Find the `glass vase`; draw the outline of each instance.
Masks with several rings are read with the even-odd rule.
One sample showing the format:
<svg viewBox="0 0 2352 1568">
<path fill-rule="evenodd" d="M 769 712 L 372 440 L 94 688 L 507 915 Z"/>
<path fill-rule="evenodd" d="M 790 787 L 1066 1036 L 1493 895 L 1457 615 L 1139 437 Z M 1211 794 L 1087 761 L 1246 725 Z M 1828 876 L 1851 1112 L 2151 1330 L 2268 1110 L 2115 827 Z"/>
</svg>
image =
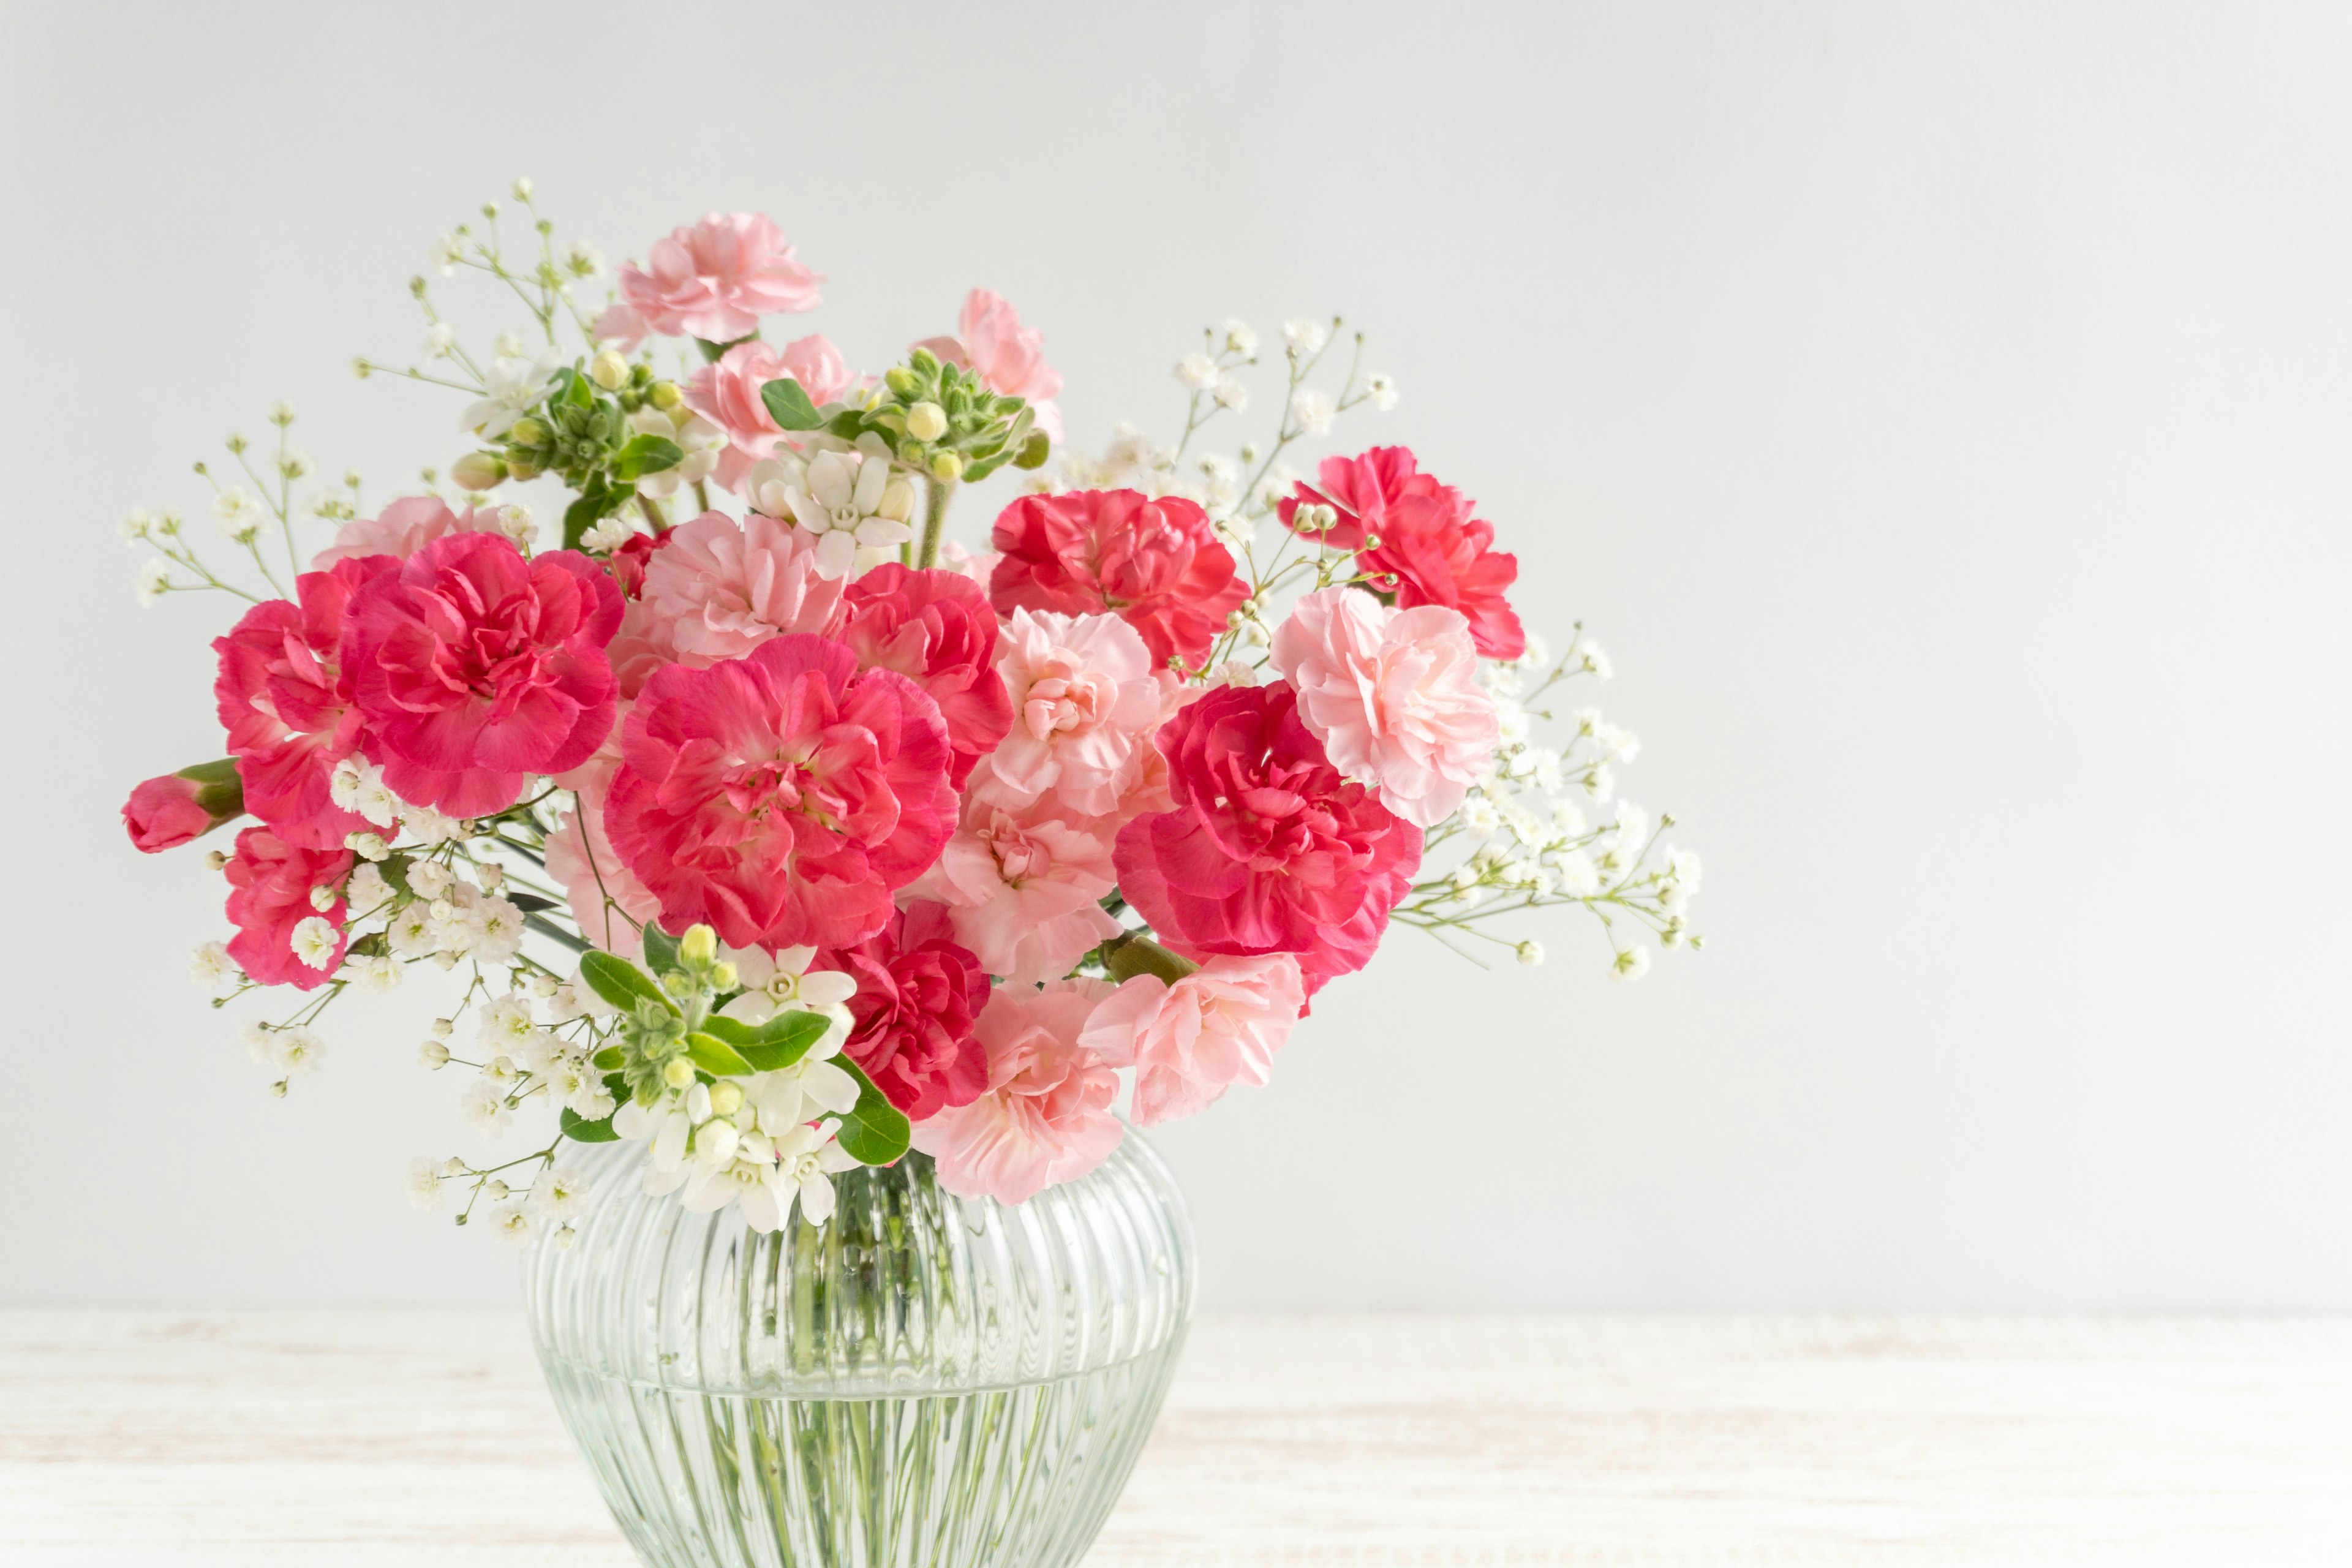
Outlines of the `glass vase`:
<svg viewBox="0 0 2352 1568">
<path fill-rule="evenodd" d="M 830 1568 L 1058 1568 L 1077 1562 L 1108 1513 L 1151 1426 L 1181 1350 L 1194 1296 L 1190 1226 L 1173 1179 L 1132 1130 L 1100 1168 L 1015 1205 L 955 1197 L 940 1188 L 927 1155 L 836 1175 L 837 1212 L 824 1228 L 793 1216 L 769 1235 L 750 1229 L 736 1206 L 702 1215 L 641 1192 L 643 1143 L 583 1145 L 577 1162 L 591 1187 L 569 1249 L 541 1233 L 526 1268 L 532 1331 L 555 1403 L 623 1531 L 645 1563 L 668 1568 L 824 1564 Z"/>
</svg>

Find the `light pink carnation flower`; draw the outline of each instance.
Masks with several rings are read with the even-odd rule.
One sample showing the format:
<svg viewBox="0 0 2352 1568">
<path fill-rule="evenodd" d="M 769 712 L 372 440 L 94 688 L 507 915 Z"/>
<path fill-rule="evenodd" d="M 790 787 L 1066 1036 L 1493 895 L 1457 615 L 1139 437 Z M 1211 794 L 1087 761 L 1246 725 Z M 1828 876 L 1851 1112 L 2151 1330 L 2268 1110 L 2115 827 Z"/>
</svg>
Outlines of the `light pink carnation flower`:
<svg viewBox="0 0 2352 1568">
<path fill-rule="evenodd" d="M 989 1090 L 970 1104 L 940 1111 L 913 1127 L 913 1146 L 935 1157 L 940 1185 L 960 1195 L 1020 1204 L 1049 1184 L 1081 1176 L 1106 1159 L 1123 1136 L 1123 1127 L 1109 1108 L 1118 1088 L 1114 1068 L 1080 1041 L 1097 1002 L 1111 990 L 1105 982 L 1074 979 L 1036 990 L 1022 985 L 997 987 L 975 1024 L 975 1035 L 987 1053 Z"/>
<path fill-rule="evenodd" d="M 818 539 L 805 531 L 754 512 L 740 522 L 713 510 L 676 528 L 648 563 L 639 602 L 645 613 L 625 627 L 679 662 L 697 668 L 747 655 L 762 643 L 783 633 L 824 634 L 839 608 L 845 582 L 824 578 L 817 570 Z"/>
<path fill-rule="evenodd" d="M 1465 618 L 1456 610 L 1435 605 L 1394 611 L 1359 589 L 1343 585 L 1303 596 L 1272 637 L 1272 662 L 1298 693 L 1298 712 L 1343 775 L 1375 785 L 1387 809 L 1418 827 L 1432 827 L 1454 811 L 1493 759 L 1500 737 L 1493 701 L 1476 680 L 1476 654 Z"/>
<path fill-rule="evenodd" d="M 1071 616 L 1024 608 L 1013 610 L 999 637 L 997 664 L 1013 706 L 1013 729 L 973 776 L 971 787 L 1010 805 L 1025 806 L 1050 794 L 1079 816 L 1111 816 L 1143 770 L 1160 714 L 1160 692 L 1143 638 L 1116 615 Z"/>
<path fill-rule="evenodd" d="M 339 561 L 381 554 L 406 559 L 429 542 L 449 534 L 499 531 L 492 509 L 472 509 L 456 513 L 436 496 L 404 497 L 388 503 L 376 518 L 354 519 L 341 525 L 332 544 L 312 557 L 311 570 L 325 571 Z"/>
<path fill-rule="evenodd" d="M 1063 439 L 1063 426 L 1055 400 L 1064 384 L 1061 374 L 1044 362 L 1041 332 L 1024 328 L 1014 306 L 992 290 L 974 288 L 968 296 L 960 317 L 958 336 L 927 339 L 914 346 L 927 348 L 941 359 L 974 372 L 988 388 L 1003 395 L 1022 397 L 1033 406 L 1037 426 L 1057 445 Z"/>
<path fill-rule="evenodd" d="M 743 478 L 756 462 L 774 455 L 785 434 L 771 416 L 761 398 L 761 389 L 771 381 L 788 376 L 798 383 L 813 403 L 820 406 L 840 399 L 858 380 L 833 344 L 821 334 L 813 334 L 785 345 L 781 351 L 762 342 L 739 342 L 716 362 L 697 372 L 684 389 L 687 405 L 728 432 L 729 445 L 720 456 L 715 477 L 729 491 L 740 491 Z"/>
<path fill-rule="evenodd" d="M 1274 1053 L 1285 1043 L 1307 998 L 1297 956 L 1276 953 L 1255 956 L 1215 956 L 1172 985 L 1150 973 L 1133 977 L 1097 1008 L 1080 1039 L 1106 1061 L 1138 1068 L 1131 1112 L 1137 1126 L 1148 1126 L 1197 1113 L 1215 1101 L 1234 1082 L 1262 1088 L 1269 1079 Z"/>
<path fill-rule="evenodd" d="M 956 940 L 973 953 L 988 972 L 1017 983 L 1034 984 L 1064 977 L 1082 955 L 1122 929 L 1098 902 L 1116 885 L 1111 853 L 1116 819 L 1066 820 L 1054 809 L 1054 803 L 1015 811 L 973 792 L 963 797 L 960 826 L 931 868 L 905 894 L 946 904 Z"/>
<path fill-rule="evenodd" d="M 563 888 L 581 932 L 599 948 L 625 956 L 635 957 L 643 945 L 637 927 L 657 916 L 661 903 L 614 849 L 603 826 L 604 806 L 620 762 L 621 736 L 632 704 L 621 702 L 611 735 L 587 762 L 553 781 L 576 795 L 576 804 L 546 838 L 545 869 Z"/>
<path fill-rule="evenodd" d="M 808 310 L 818 302 L 822 277 L 796 261 L 776 224 L 761 214 L 709 215 L 692 227 L 680 227 L 653 246 L 646 268 L 625 263 L 618 270 L 619 289 L 635 321 L 599 320 L 597 335 L 628 341 L 633 325 L 663 335 L 693 337 L 713 342 L 730 342 L 756 331 L 761 314 Z"/>
</svg>

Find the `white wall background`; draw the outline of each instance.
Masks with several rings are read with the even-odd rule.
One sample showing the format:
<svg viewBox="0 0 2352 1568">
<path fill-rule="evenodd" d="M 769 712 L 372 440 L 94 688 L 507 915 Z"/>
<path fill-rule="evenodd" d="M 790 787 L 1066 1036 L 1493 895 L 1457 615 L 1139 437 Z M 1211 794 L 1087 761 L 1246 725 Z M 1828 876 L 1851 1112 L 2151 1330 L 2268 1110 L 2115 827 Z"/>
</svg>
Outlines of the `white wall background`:
<svg viewBox="0 0 2352 1568">
<path fill-rule="evenodd" d="M 472 1148 L 444 1079 L 412 1066 L 425 1000 L 337 1018 L 331 1067 L 282 1104 L 180 977 L 185 950 L 219 931 L 218 885 L 193 851 L 150 861 L 125 847 L 114 809 L 136 779 L 219 752 L 205 647 L 230 605 L 190 595 L 140 612 L 111 522 L 131 504 L 201 506 L 188 464 L 287 395 L 312 455 L 388 485 L 457 451 L 449 396 L 346 371 L 351 354 L 408 355 L 420 331 L 404 287 L 431 237 L 528 172 L 558 219 L 620 258 L 712 206 L 767 209 L 834 282 L 809 325 L 877 366 L 986 282 L 1044 328 L 1078 437 L 1178 415 L 1168 366 L 1203 321 L 1339 310 L 1370 327 L 1406 402 L 1356 439 L 1403 439 L 1479 497 L 1525 564 L 1520 604 L 1558 634 L 1581 616 L 1619 660 L 1606 706 L 1648 742 L 1627 793 L 1678 813 L 1708 861 L 1707 952 L 1629 988 L 1605 983 L 1597 932 L 1550 929 L 1551 966 L 1481 974 L 1408 932 L 1298 1032 L 1274 1082 L 1160 1138 L 1192 1194 L 1215 1306 L 2352 1307 L 2347 1039 L 2347 456 L 2352 456 L 2352 16 L 2331 5 L 1344 6 L 837 6 L 63 7 L 0 5 L 0 284 L 20 345 L 0 375 L 11 556 L 5 588 L 5 996 L 0 1299 L 90 1301 L 506 1300 L 512 1258 L 405 1207 L 395 1183 L 411 1154 Z M 481 337 L 521 320 L 478 291 L 458 311 Z"/>
</svg>

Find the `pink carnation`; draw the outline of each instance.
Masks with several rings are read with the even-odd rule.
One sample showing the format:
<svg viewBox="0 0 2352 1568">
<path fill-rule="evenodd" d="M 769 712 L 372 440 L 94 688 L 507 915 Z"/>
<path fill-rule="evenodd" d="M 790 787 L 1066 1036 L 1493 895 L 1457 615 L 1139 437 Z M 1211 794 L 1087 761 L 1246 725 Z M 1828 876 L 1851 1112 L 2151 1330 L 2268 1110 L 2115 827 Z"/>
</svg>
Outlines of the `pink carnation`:
<svg viewBox="0 0 2352 1568">
<path fill-rule="evenodd" d="M 1013 723 L 1012 704 L 995 664 L 999 637 L 998 618 L 977 583 L 943 570 L 915 570 L 887 562 L 846 584 L 835 637 L 857 655 L 861 667 L 892 668 L 921 686 L 940 709 L 954 755 L 950 782 L 961 790 L 977 761 L 995 748 Z"/>
<path fill-rule="evenodd" d="M 727 432 L 730 444 L 719 458 L 715 478 L 727 489 L 737 492 L 752 464 L 774 455 L 785 434 L 770 415 L 761 395 L 765 384 L 785 376 L 798 382 L 812 402 L 820 406 L 837 400 L 856 384 L 856 379 L 833 344 L 821 334 L 812 334 L 777 349 L 761 341 L 740 342 L 693 375 L 684 390 L 688 405 Z"/>
<path fill-rule="evenodd" d="M 341 561 L 384 554 L 404 560 L 431 541 L 451 534 L 497 531 L 494 514 L 489 509 L 472 508 L 456 513 L 436 496 L 404 497 L 388 503 L 376 518 L 347 521 L 339 529 L 333 543 L 312 557 L 312 571 L 327 571 Z"/>
<path fill-rule="evenodd" d="M 1114 612 L 1139 631 L 1157 668 L 1176 657 L 1193 668 L 1204 662 L 1229 614 L 1248 596 L 1249 587 L 1236 575 L 1232 554 L 1216 539 L 1202 508 L 1181 498 L 1149 499 L 1134 490 L 1024 496 L 1006 508 L 995 521 L 992 541 L 1001 554 L 990 579 L 991 598 L 1001 614 L 1023 607 L 1073 615 Z"/>
<path fill-rule="evenodd" d="M 1067 821 L 1047 805 L 1014 811 L 971 791 L 963 799 L 961 825 L 934 866 L 908 889 L 909 894 L 946 904 L 957 940 L 972 952 L 991 973 L 1030 984 L 1063 977 L 1086 952 L 1121 931 L 1099 902 L 1115 886 L 1110 847 L 1115 824 L 1108 820 Z"/>
<path fill-rule="evenodd" d="M 789 633 L 824 633 L 832 624 L 841 603 L 845 583 L 819 575 L 816 535 L 755 512 L 740 521 L 713 510 L 668 531 L 666 544 L 647 561 L 640 599 L 645 613 L 631 626 L 657 651 L 695 668 L 745 656 L 772 637 Z"/>
<path fill-rule="evenodd" d="M 341 963 L 345 941 L 340 934 L 332 959 L 324 969 L 313 969 L 296 956 L 290 942 L 295 926 L 315 914 L 340 927 L 346 907 L 339 892 L 324 910 L 311 904 L 311 889 L 341 885 L 353 867 L 353 857 L 349 850 L 318 851 L 289 846 L 264 826 L 242 831 L 224 871 L 232 889 L 226 904 L 226 915 L 239 931 L 227 944 L 228 952 L 248 976 L 265 984 L 288 984 L 307 991 L 326 983 Z"/>
<path fill-rule="evenodd" d="M 550 552 L 527 559 L 503 536 L 478 532 L 433 540 L 399 568 L 374 576 L 350 604 L 341 662 L 354 671 L 356 706 L 369 724 L 371 755 L 397 795 L 461 817 L 494 813 L 514 803 L 530 775 L 564 772 L 593 755 L 613 725 L 617 692 L 604 651 L 620 622 L 623 603 L 618 588 L 598 563 L 573 551 Z"/>
<path fill-rule="evenodd" d="M 619 290 L 634 319 L 598 323 L 598 335 L 627 340 L 648 331 L 668 336 L 689 336 L 713 342 L 730 342 L 756 331 L 761 314 L 805 311 L 817 304 L 822 277 L 798 262 L 776 225 L 761 214 L 713 214 L 653 245 L 646 268 L 625 263 L 618 270 Z"/>
<path fill-rule="evenodd" d="M 842 1052 L 866 1072 L 893 1106 L 915 1120 L 971 1102 L 987 1088 L 987 1058 L 974 1034 L 975 1021 L 991 994 L 988 974 L 972 953 L 956 942 L 942 910 L 935 904 L 916 901 L 868 940 L 820 952 L 814 967 L 838 970 L 855 978 L 857 989 L 846 1004 L 854 1023 Z"/>
<path fill-rule="evenodd" d="M 1016 310 L 999 294 L 976 288 L 968 296 L 959 319 L 959 336 L 927 339 L 915 346 L 928 349 L 942 360 L 972 371 L 989 389 L 1003 395 L 1024 398 L 1034 409 L 1037 425 L 1057 445 L 1063 438 L 1063 424 L 1055 400 L 1063 387 L 1063 377 L 1044 362 L 1041 332 L 1023 327 Z"/>
<path fill-rule="evenodd" d="M 1284 524 L 1295 527 L 1299 506 L 1318 501 L 1331 505 L 1339 515 L 1333 528 L 1317 536 L 1341 549 L 1360 552 L 1358 565 L 1403 609 L 1433 604 L 1456 609 L 1465 616 L 1476 650 L 1489 658 L 1516 659 L 1525 652 L 1525 634 L 1506 594 L 1518 572 L 1515 555 L 1492 551 L 1493 525 L 1473 516 L 1474 505 L 1459 490 L 1419 471 L 1413 452 L 1405 447 L 1375 447 L 1354 458 L 1330 458 L 1319 465 L 1317 486 L 1300 482 L 1278 509 Z"/>
<path fill-rule="evenodd" d="M 968 1105 L 942 1111 L 914 1125 L 913 1146 L 935 1158 L 940 1184 L 953 1194 L 1018 1205 L 1050 1184 L 1079 1177 L 1100 1164 L 1118 1143 L 1124 1128 L 1109 1108 L 1118 1089 L 1114 1067 L 1080 1041 L 1098 1000 L 1109 991 L 1105 982 L 1061 981 L 1038 991 L 1020 984 L 997 988 L 980 1016 L 976 1032 L 988 1058 L 987 1092 Z"/>
<path fill-rule="evenodd" d="M 955 811 L 946 728 L 929 697 L 894 670 L 857 671 L 854 654 L 830 638 L 799 634 L 773 637 L 744 658 L 697 668 L 673 664 L 650 679 L 623 730 L 622 760 L 603 819 L 616 851 L 658 900 L 667 930 L 708 921 L 730 946 L 843 945 L 874 935 L 892 915 L 892 894 L 927 868 L 950 833 Z"/>
<path fill-rule="evenodd" d="M 1148 973 L 1131 978 L 1097 1008 L 1081 1040 L 1108 1060 L 1137 1068 L 1131 1111 L 1135 1124 L 1146 1127 L 1195 1114 L 1215 1101 L 1234 1083 L 1263 1088 L 1269 1079 L 1274 1053 L 1286 1042 L 1306 1000 L 1299 963 L 1292 954 L 1279 953 L 1252 957 L 1215 957 L 1172 984 Z"/>
<path fill-rule="evenodd" d="M 214 689 L 217 712 L 237 760 L 247 807 L 286 842 L 316 849 L 340 848 L 349 834 L 372 828 L 366 818 L 335 805 L 331 792 L 334 766 L 364 744 L 365 721 L 354 702 L 352 677 L 341 661 L 346 616 L 353 597 L 373 579 L 398 567 L 389 556 L 379 555 L 339 560 L 330 569 L 302 574 L 296 581 L 298 602 L 269 600 L 252 607 L 214 647 L 219 664 Z"/>
<path fill-rule="evenodd" d="M 1168 762 L 1171 810 L 1135 817 L 1122 827 L 1114 849 L 1121 892 L 1167 944 L 1189 957 L 1297 953 L 1310 993 L 1333 975 L 1359 969 L 1369 961 L 1419 865 L 1423 834 L 1380 805 L 1363 785 L 1343 779 L 1299 714 L 1292 688 L 1277 683 L 1265 687 L 1229 687 L 1207 691 L 1160 729 L 1157 744 Z"/>
<path fill-rule="evenodd" d="M 219 779 L 217 773 L 232 771 L 216 763 L 194 771 L 215 775 L 209 779 L 185 772 L 152 778 L 138 785 L 120 811 L 130 837 L 141 852 L 152 854 L 190 842 L 243 812 L 240 789 L 236 778 Z"/>
<path fill-rule="evenodd" d="M 1420 827 L 1431 828 L 1455 810 L 1491 762 L 1499 740 L 1495 704 L 1476 679 L 1477 657 L 1463 616 L 1437 605 L 1393 611 L 1356 587 L 1327 588 L 1303 596 L 1272 637 L 1272 662 L 1298 693 L 1298 710 L 1342 774 L 1376 784 L 1387 809 Z"/>
<path fill-rule="evenodd" d="M 620 764 L 620 742 L 628 709 L 624 703 L 612 732 L 589 761 L 554 779 L 558 785 L 575 793 L 576 804 L 546 838 L 545 869 L 562 887 L 581 932 L 600 949 L 634 957 L 642 946 L 638 927 L 659 913 L 659 901 L 614 850 L 602 819 L 612 780 Z"/>
<path fill-rule="evenodd" d="M 1016 608 L 999 637 L 996 664 L 1013 705 L 1013 723 L 973 788 L 1016 807 L 1050 795 L 1072 814 L 1096 817 L 1114 813 L 1140 773 L 1150 749 L 1149 734 L 1160 721 L 1160 693 L 1149 654 L 1133 628 L 1108 615 L 1069 616 Z"/>
</svg>

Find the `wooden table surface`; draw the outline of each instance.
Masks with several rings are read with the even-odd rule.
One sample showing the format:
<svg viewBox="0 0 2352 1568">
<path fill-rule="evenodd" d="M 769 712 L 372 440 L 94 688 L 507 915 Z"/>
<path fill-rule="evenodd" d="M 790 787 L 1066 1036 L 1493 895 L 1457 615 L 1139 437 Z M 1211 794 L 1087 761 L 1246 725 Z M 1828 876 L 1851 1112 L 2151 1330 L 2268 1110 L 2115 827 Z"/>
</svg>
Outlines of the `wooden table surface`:
<svg viewBox="0 0 2352 1568">
<path fill-rule="evenodd" d="M 1544 1317 L 1213 1317 L 1198 1324 L 1166 1412 L 1089 1566 L 1209 1564 L 2352 1564 L 2352 1319 L 1579 1316 Z M 192 1311 L 0 1310 L 0 1563 L 11 1568 L 625 1567 L 632 1563 L 552 1413 L 517 1313 L 446 1311 Z"/>
</svg>

